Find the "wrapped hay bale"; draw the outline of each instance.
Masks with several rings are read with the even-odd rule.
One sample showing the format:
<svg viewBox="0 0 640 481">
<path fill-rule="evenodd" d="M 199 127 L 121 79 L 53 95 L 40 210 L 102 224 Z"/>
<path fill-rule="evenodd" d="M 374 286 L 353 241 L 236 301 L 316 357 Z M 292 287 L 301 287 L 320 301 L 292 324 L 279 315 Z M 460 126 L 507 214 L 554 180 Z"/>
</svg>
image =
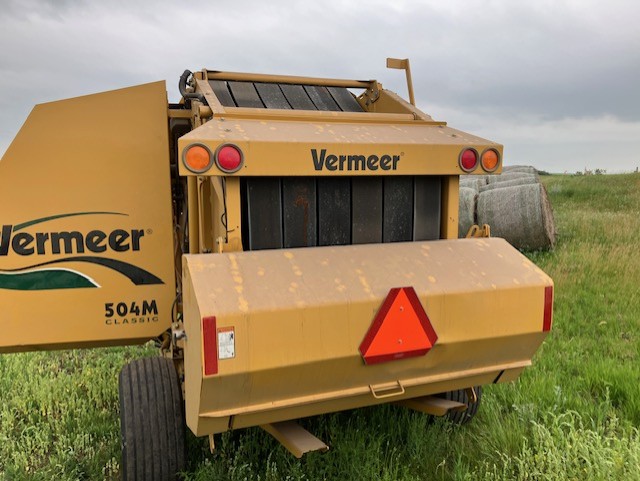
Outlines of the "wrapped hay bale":
<svg viewBox="0 0 640 481">
<path fill-rule="evenodd" d="M 510 180 L 505 181 L 497 182 L 483 186 L 479 189 L 479 192 L 482 192 L 499 188 L 511 187 L 521 185 L 538 183 L 538 179 L 530 177 L 523 177 L 521 178 L 517 178 Z"/>
<path fill-rule="evenodd" d="M 538 179 L 538 174 L 532 174 L 524 172 L 507 172 L 502 174 L 493 176 L 488 176 L 487 181 L 488 184 L 492 184 L 498 182 L 502 182 L 525 178 L 534 179 L 537 183 Z"/>
<path fill-rule="evenodd" d="M 460 187 L 459 192 L 459 212 L 458 221 L 459 237 L 464 237 L 470 228 L 475 222 L 476 205 L 478 194 L 476 190 L 466 187 Z"/>
<path fill-rule="evenodd" d="M 530 249 L 548 249 L 554 246 L 556 234 L 552 210 L 548 198 L 546 190 L 542 184 L 536 183 L 488 190 L 479 194 L 477 202 L 477 216 L 479 225 L 490 224 L 492 236 L 504 238 L 517 248 Z"/>
<path fill-rule="evenodd" d="M 517 165 L 515 166 L 503 166 L 503 173 L 509 173 L 520 172 L 534 174 L 538 174 L 537 170 L 534 167 L 530 166 L 523 166 Z"/>
<path fill-rule="evenodd" d="M 466 187 L 474 189 L 477 192 L 483 187 L 487 185 L 487 176 L 466 175 L 460 177 L 460 187 Z"/>
</svg>

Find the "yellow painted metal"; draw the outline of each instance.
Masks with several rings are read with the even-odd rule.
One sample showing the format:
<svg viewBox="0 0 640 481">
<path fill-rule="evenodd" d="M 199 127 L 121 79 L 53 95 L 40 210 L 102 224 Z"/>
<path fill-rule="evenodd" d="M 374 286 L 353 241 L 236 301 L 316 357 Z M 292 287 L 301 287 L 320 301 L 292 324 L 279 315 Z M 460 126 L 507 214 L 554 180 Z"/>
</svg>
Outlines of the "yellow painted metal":
<svg viewBox="0 0 640 481">
<path fill-rule="evenodd" d="M 359 88 L 367 88 L 371 86 L 373 80 L 366 81 L 360 80 L 334 79 L 311 77 L 259 74 L 205 70 L 207 80 L 226 80 L 288 84 L 314 85 Z"/>
<path fill-rule="evenodd" d="M 473 386 L 472 386 L 465 389 L 466 394 L 470 404 L 474 404 L 479 401 L 478 400 L 478 396 Z"/>
<path fill-rule="evenodd" d="M 470 227 L 465 236 L 467 238 L 486 238 L 491 237 L 490 225 L 484 223 L 482 227 L 474 224 Z"/>
<path fill-rule="evenodd" d="M 409 399 L 396 403 L 399 405 L 421 412 L 435 416 L 445 416 L 448 412 L 453 411 L 461 412 L 467 409 L 467 404 L 462 403 L 432 396 L 424 396 L 424 397 Z"/>
<path fill-rule="evenodd" d="M 163 82 L 37 106 L 0 163 L 0 269 L 5 278 L 0 294 L 2 305 L 0 352 L 31 349 L 126 344 L 157 336 L 169 327 L 175 294 L 174 265 L 182 266 L 184 337 L 171 348 L 180 356 L 184 347 L 185 400 L 187 424 L 198 436 L 261 424 L 301 455 L 310 439 L 281 421 L 322 413 L 394 401 L 405 401 L 455 389 L 516 379 L 548 333 L 542 331 L 545 290 L 552 280 L 502 239 L 458 239 L 459 155 L 463 148 L 496 149 L 502 158 L 502 145 L 447 127 L 373 80 L 366 81 L 202 71 L 194 73 L 194 91 L 203 95 L 207 105 L 194 99 L 189 110 L 168 106 Z M 338 176 L 441 175 L 441 241 L 242 252 L 241 176 Z M 426 356 L 366 366 L 357 349 L 391 287 L 414 287 L 440 339 Z M 330 86 L 363 89 L 356 99 L 365 112 L 333 112 L 223 107 L 207 81 L 212 79 Z M 196 175 L 181 165 L 182 151 L 192 143 L 202 143 L 213 152 L 224 143 L 234 143 L 244 152 L 243 168 L 231 176 L 214 167 Z M 174 261 L 174 222 L 172 218 L 167 125 L 169 118 L 191 119 L 192 131 L 178 139 L 176 158 L 187 195 L 183 205 L 176 205 L 178 255 L 185 239 L 189 246 L 182 263 Z M 218 373 L 203 375 L 202 317 L 215 316 L 218 329 L 234 328 L 234 356 L 218 359 Z M 16 291 L 16 268 L 61 270 L 63 279 L 76 274 L 74 288 Z M 131 315 L 135 308 L 157 309 L 157 315 Z M 142 271 L 161 281 L 138 285 Z"/>
<path fill-rule="evenodd" d="M 441 203 L 442 207 L 441 218 L 441 239 L 458 239 L 458 224 L 459 202 L 459 176 L 452 175 L 444 178 L 442 184 L 442 194 Z"/>
<path fill-rule="evenodd" d="M 306 430 L 294 421 L 283 421 L 281 422 L 262 425 L 261 427 L 270 434 L 277 440 L 290 452 L 297 458 L 301 458 L 305 453 L 316 451 L 325 452 L 330 449 L 325 443 Z"/>
<path fill-rule="evenodd" d="M 219 100 L 215 95 L 208 82 L 200 79 L 196 79 L 196 84 L 199 92 L 201 92 L 204 96 L 210 109 L 211 109 L 213 114 L 224 114 L 226 110 Z"/>
<path fill-rule="evenodd" d="M 164 81 L 120 90 L 39 105 L 34 108 L 0 163 L 0 216 L 3 232 L 0 236 L 0 352 L 84 346 L 113 345 L 145 341 L 169 328 L 175 284 L 168 142 L 166 89 Z"/>
<path fill-rule="evenodd" d="M 196 92 L 203 94 L 211 109 L 212 118 L 180 139 L 179 146 L 180 153 L 193 142 L 204 143 L 213 153 L 223 143 L 234 143 L 242 149 L 245 160 L 243 168 L 230 176 L 311 175 L 317 176 L 356 175 L 458 175 L 463 173 L 458 164 L 459 153 L 466 147 L 473 147 L 480 151 L 494 147 L 502 157 L 503 149 L 501 145 L 448 127 L 445 122 L 438 122 L 393 92 L 386 90 L 375 80 L 366 81 L 236 73 L 205 70 L 194 74 Z M 207 81 L 211 79 L 364 88 L 358 100 L 365 112 L 345 112 L 223 107 Z M 398 161 L 393 160 L 393 169 L 384 170 L 374 162 L 373 171 L 368 164 L 358 169 L 349 170 L 349 156 L 380 156 L 385 154 L 399 157 Z M 324 148 L 327 155 L 336 154 L 339 158 L 336 170 L 320 169 L 314 163 L 311 151 L 321 152 Z M 213 165 L 210 170 L 200 175 L 228 176 Z M 195 175 L 180 164 L 180 175 L 190 176 Z M 485 174 L 479 166 L 474 173 Z M 399 63 L 404 67 L 409 62 Z"/>
<path fill-rule="evenodd" d="M 432 117 L 423 112 L 403 99 L 394 92 L 385 89 L 381 89 L 375 92 L 376 94 L 373 100 L 369 91 L 360 97 L 361 104 L 365 106 L 368 112 L 375 113 L 383 113 L 387 112 L 391 113 L 412 115 L 417 120 L 422 120 L 426 122 L 433 122 Z M 438 123 L 446 125 L 443 121 Z"/>
<path fill-rule="evenodd" d="M 412 79 L 410 67 L 410 62 L 408 58 L 404 59 L 387 58 L 387 68 L 400 69 L 405 70 L 406 75 L 407 85 L 410 102 L 415 107 L 415 99 L 414 95 Z"/>
<path fill-rule="evenodd" d="M 328 122 L 355 122 L 365 124 L 409 123 L 414 124 L 419 120 L 428 125 L 443 126 L 447 123 L 423 119 L 419 118 L 411 112 L 389 112 L 383 113 L 349 112 L 276 109 L 250 108 L 244 107 L 225 107 L 224 118 L 234 118 L 260 120 L 282 120 L 311 122 L 315 121 Z"/>
<path fill-rule="evenodd" d="M 349 175 L 458 175 L 463 173 L 457 162 L 462 148 L 469 146 L 481 151 L 487 148 L 496 148 L 502 155 L 502 146 L 469 134 L 441 125 L 435 126 L 417 121 L 405 124 L 392 123 L 378 124 L 365 124 L 357 122 L 340 122 L 302 121 L 242 119 L 215 118 L 180 138 L 179 145 L 180 153 L 193 143 L 205 144 L 213 153 L 221 144 L 230 143 L 237 145 L 244 153 L 244 166 L 230 177 L 244 176 L 303 175 L 324 176 Z M 336 155 L 338 159 L 332 166 L 318 164 L 323 151 L 325 156 Z M 206 172 L 199 175 L 227 175 L 214 165 Z M 180 163 L 180 175 L 195 175 Z M 365 161 L 348 160 L 350 156 L 364 156 Z M 386 155 L 391 159 L 383 165 L 381 158 Z M 370 156 L 375 156 L 375 161 L 369 162 Z"/>
<path fill-rule="evenodd" d="M 542 332 L 545 288 L 553 284 L 549 277 L 502 239 L 463 239 L 441 241 L 293 249 L 211 255 L 186 255 L 184 267 L 186 399 L 187 424 L 198 435 L 349 408 L 417 397 L 494 381 L 502 371 L 518 370 L 530 364 L 531 357 L 548 333 Z M 438 335 L 438 341 L 428 355 L 373 365 L 365 365 L 357 349 L 391 287 L 413 286 Z M 218 328 L 234 328 L 235 358 L 218 360 L 218 373 L 207 377 L 203 372 L 201 318 L 215 315 Z"/>
</svg>

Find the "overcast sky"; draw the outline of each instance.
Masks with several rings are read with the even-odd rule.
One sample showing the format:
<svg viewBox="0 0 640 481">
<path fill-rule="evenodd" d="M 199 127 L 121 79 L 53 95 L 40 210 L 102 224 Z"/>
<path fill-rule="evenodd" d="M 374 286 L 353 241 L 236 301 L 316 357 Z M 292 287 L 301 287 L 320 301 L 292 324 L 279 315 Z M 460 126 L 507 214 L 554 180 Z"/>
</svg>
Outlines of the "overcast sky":
<svg viewBox="0 0 640 481">
<path fill-rule="evenodd" d="M 218 1 L 139 0 L 87 2 L 68 0 L 0 0 L 0 154 L 5 151 L 34 104 L 158 80 L 167 80 L 170 101 L 177 101 L 178 76 L 187 68 L 362 79 L 377 78 L 386 87 L 407 97 L 403 72 L 385 69 L 385 57 L 408 57 L 411 61 L 417 105 L 439 121 L 504 144 L 506 164 L 528 164 L 554 172 L 601 168 L 611 171 L 630 171 L 640 165 L 640 2 L 616 0 L 533 0 L 526 3 L 506 0 L 428 1 L 304 1 L 248 0 Z"/>
</svg>

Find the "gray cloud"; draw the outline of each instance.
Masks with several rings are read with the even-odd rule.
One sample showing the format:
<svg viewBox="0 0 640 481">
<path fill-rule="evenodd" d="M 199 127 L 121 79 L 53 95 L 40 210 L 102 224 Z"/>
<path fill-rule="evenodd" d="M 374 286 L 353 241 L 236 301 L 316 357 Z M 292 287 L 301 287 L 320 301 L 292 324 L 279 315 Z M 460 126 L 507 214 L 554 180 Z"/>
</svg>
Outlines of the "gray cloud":
<svg viewBox="0 0 640 481">
<path fill-rule="evenodd" d="M 542 155 L 545 138 L 539 138 L 528 159 L 525 140 L 509 126 L 519 124 L 540 133 L 564 131 L 567 143 L 555 145 L 556 163 L 570 162 L 581 134 L 575 128 L 586 128 L 582 118 L 601 126 L 602 147 L 580 155 L 581 161 L 597 162 L 606 145 L 614 146 L 609 129 L 633 131 L 639 139 L 640 101 L 636 86 L 640 84 L 640 38 L 634 20 L 640 17 L 640 4 L 624 1 L 541 1 L 524 4 L 507 1 L 383 1 L 267 2 L 244 0 L 232 2 L 123 1 L 86 3 L 72 0 L 4 1 L 0 17 L 0 89 L 0 153 L 6 148 L 34 103 L 69 97 L 166 78 L 171 100 L 177 99 L 176 81 L 182 70 L 204 67 L 229 70 L 359 78 L 372 76 L 403 95 L 406 91 L 403 73 L 384 69 L 385 56 L 410 57 L 419 107 L 455 126 L 488 135 L 508 145 L 513 142 L 518 162 L 549 162 Z M 640 141 L 615 144 L 621 158 L 633 158 Z M 634 160 L 624 160 L 619 168 L 635 168 Z"/>
</svg>

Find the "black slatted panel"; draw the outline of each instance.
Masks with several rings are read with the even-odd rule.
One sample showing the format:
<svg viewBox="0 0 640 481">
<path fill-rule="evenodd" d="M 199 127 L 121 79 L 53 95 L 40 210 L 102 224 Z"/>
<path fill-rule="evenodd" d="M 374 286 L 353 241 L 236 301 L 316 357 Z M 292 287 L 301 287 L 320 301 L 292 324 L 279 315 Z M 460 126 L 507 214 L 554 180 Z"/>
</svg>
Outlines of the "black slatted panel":
<svg viewBox="0 0 640 481">
<path fill-rule="evenodd" d="M 324 245 L 337 245 L 438 239 L 440 235 L 441 212 L 441 177 L 431 176 L 365 176 L 361 177 L 325 177 L 245 178 L 241 180 L 243 231 L 243 248 L 247 250 Z"/>
<path fill-rule="evenodd" d="M 285 97 L 278 84 L 268 83 L 255 83 L 255 86 L 262 101 L 267 109 L 292 109 Z"/>
<path fill-rule="evenodd" d="M 349 178 L 345 177 L 337 177 L 329 178 L 320 176 L 317 180 L 318 214 L 318 245 L 340 245 L 349 244 L 351 240 L 350 236 L 351 232 L 351 183 Z"/>
<path fill-rule="evenodd" d="M 315 110 L 357 112 L 363 112 L 362 108 L 348 89 L 343 87 L 308 86 L 289 84 L 257 83 L 236 81 L 210 80 L 209 84 L 222 105 L 229 107 L 269 108 L 278 109 Z"/>
<path fill-rule="evenodd" d="M 317 214 L 316 191 L 316 179 L 311 177 L 291 177 L 282 179 L 282 191 L 284 234 L 284 248 L 316 246 L 317 242 Z"/>
<path fill-rule="evenodd" d="M 333 98 L 329 93 L 326 87 L 320 86 L 304 86 L 307 93 L 317 108 L 318 110 L 329 111 L 340 111 L 340 108 L 337 104 Z"/>
<path fill-rule="evenodd" d="M 382 243 L 383 217 L 382 207 L 383 205 L 383 179 L 380 177 L 353 177 L 352 182 L 352 244 L 375 243 Z"/>
<path fill-rule="evenodd" d="M 229 81 L 228 84 L 229 88 L 238 107 L 259 108 L 265 108 L 259 96 L 253 83 L 247 82 Z"/>
<path fill-rule="evenodd" d="M 209 83 L 216 96 L 222 105 L 226 107 L 235 107 L 237 106 L 232 97 L 228 89 L 227 83 L 225 81 L 217 80 L 210 80 Z"/>
<path fill-rule="evenodd" d="M 329 92 L 338 105 L 342 111 L 351 112 L 362 112 L 363 110 L 352 94 L 346 88 L 342 87 L 328 87 Z"/>
<path fill-rule="evenodd" d="M 434 240 L 440 238 L 441 202 L 441 178 L 436 176 L 415 176 L 414 193 L 414 219 L 413 240 L 417 241 L 424 240 Z"/>
<path fill-rule="evenodd" d="M 383 217 L 383 242 L 388 242 L 411 241 L 413 233 L 413 177 L 405 176 L 390 176 L 384 178 Z"/>
<path fill-rule="evenodd" d="M 246 185 L 249 245 L 250 250 L 282 248 L 282 211 L 280 178 L 264 177 L 262 178 L 247 178 Z"/>
<path fill-rule="evenodd" d="M 280 84 L 280 87 L 288 102 L 293 109 L 300 110 L 317 110 L 317 109 L 307 94 L 303 86 L 302 85 Z"/>
</svg>

